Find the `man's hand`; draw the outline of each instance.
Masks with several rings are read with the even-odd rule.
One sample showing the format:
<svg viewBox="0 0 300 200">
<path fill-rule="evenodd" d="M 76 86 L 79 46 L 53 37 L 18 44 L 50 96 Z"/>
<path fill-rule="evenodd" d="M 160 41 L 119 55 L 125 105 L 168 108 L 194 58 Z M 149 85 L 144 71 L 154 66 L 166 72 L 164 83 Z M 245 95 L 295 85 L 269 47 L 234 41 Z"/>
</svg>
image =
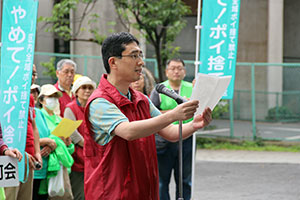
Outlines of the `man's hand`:
<svg viewBox="0 0 300 200">
<path fill-rule="evenodd" d="M 4 154 L 4 155 L 9 156 L 15 158 L 17 158 L 19 162 L 21 161 L 23 156 L 22 155 L 18 149 L 7 149 Z"/>
<path fill-rule="evenodd" d="M 212 120 L 211 109 L 207 107 L 203 112 L 202 115 L 197 115 L 194 119 L 192 124 L 194 129 L 200 129 L 208 125 Z"/>
<path fill-rule="evenodd" d="M 193 100 L 179 105 L 175 108 L 173 109 L 168 112 L 173 114 L 170 116 L 174 117 L 174 121 L 185 120 L 192 118 L 198 107 L 199 101 L 195 100 Z"/>
</svg>

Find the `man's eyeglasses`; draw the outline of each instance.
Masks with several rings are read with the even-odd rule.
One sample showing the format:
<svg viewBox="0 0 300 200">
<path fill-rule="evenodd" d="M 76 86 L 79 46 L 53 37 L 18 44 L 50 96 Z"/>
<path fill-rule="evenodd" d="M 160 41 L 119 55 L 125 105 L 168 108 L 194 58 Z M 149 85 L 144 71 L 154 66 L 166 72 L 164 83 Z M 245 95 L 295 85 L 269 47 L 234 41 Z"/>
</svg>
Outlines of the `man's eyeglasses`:
<svg viewBox="0 0 300 200">
<path fill-rule="evenodd" d="M 130 57 L 135 60 L 137 60 L 139 58 L 144 59 L 144 57 L 143 53 L 138 53 L 140 54 L 132 54 L 126 55 L 116 56 L 121 58 L 124 57 Z"/>
<path fill-rule="evenodd" d="M 33 72 L 32 75 L 32 76 L 37 77 L 38 75 L 38 73 L 37 72 Z"/>
</svg>

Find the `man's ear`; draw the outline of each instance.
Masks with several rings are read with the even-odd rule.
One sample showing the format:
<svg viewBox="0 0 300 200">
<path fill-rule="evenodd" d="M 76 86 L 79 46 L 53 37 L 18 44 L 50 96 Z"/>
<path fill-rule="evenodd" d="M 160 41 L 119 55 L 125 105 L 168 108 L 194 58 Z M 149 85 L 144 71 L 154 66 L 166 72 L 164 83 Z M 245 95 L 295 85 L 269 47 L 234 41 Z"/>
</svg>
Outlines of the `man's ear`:
<svg viewBox="0 0 300 200">
<path fill-rule="evenodd" d="M 117 61 L 116 57 L 111 57 L 108 59 L 108 63 L 111 69 L 116 69 L 117 68 L 117 64 L 118 60 Z"/>
<path fill-rule="evenodd" d="M 165 69 L 165 76 L 168 77 L 167 74 L 167 66 Z"/>
<path fill-rule="evenodd" d="M 56 70 L 56 76 L 58 79 L 59 74 L 59 70 Z"/>
</svg>

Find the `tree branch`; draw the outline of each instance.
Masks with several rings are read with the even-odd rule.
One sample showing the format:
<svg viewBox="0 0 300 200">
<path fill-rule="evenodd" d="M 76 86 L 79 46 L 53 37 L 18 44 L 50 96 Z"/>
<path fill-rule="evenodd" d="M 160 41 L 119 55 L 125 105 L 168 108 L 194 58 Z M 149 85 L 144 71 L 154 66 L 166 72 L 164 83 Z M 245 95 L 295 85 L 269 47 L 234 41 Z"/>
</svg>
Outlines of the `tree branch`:
<svg viewBox="0 0 300 200">
<path fill-rule="evenodd" d="M 88 14 L 87 9 L 88 11 L 88 6 L 89 6 L 91 2 L 87 3 L 85 7 L 82 15 L 80 19 L 78 27 L 74 35 L 72 36 L 77 36 L 79 34 L 83 21 L 87 15 Z"/>
</svg>

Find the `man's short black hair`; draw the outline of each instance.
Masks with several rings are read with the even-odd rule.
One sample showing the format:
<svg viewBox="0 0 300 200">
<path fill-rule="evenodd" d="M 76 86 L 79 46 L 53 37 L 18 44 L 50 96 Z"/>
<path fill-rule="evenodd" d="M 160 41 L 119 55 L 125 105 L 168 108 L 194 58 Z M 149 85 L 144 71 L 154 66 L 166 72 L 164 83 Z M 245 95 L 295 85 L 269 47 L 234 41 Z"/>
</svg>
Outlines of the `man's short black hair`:
<svg viewBox="0 0 300 200">
<path fill-rule="evenodd" d="M 137 39 L 131 34 L 127 32 L 119 32 L 121 33 L 116 33 L 111 35 L 104 40 L 102 46 L 102 51 L 103 63 L 107 73 L 109 74 L 110 72 L 110 67 L 108 61 L 109 58 L 113 56 L 121 57 L 122 53 L 125 49 L 125 46 L 133 42 L 137 43 L 138 46 L 139 44 L 139 43 Z"/>
<path fill-rule="evenodd" d="M 181 62 L 185 68 L 185 64 L 183 60 L 179 58 L 171 58 L 173 59 L 169 59 L 167 62 L 167 67 L 169 65 L 171 61 L 177 62 Z"/>
</svg>

